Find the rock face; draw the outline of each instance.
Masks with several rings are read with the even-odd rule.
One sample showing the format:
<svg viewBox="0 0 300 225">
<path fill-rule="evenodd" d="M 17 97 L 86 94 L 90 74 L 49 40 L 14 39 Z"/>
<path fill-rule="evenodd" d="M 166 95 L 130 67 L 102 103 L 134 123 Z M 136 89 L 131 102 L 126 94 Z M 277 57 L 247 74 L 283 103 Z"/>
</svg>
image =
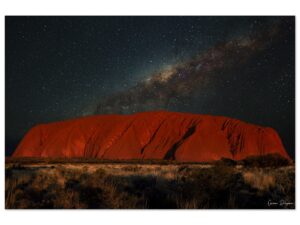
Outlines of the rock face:
<svg viewBox="0 0 300 225">
<path fill-rule="evenodd" d="M 275 130 L 271 128 L 257 126 L 234 119 L 216 116 L 159 111 L 157 112 L 147 112 L 130 115 L 101 115 L 85 117 L 66 121 L 46 124 L 41 124 L 34 127 L 26 134 L 14 153 L 12 157 L 80 157 L 108 159 L 173 159 L 179 161 L 191 161 L 200 162 L 217 160 L 223 157 L 239 160 L 249 156 L 254 156 L 277 153 L 286 158 L 290 159 L 283 146 L 280 138 Z"/>
</svg>

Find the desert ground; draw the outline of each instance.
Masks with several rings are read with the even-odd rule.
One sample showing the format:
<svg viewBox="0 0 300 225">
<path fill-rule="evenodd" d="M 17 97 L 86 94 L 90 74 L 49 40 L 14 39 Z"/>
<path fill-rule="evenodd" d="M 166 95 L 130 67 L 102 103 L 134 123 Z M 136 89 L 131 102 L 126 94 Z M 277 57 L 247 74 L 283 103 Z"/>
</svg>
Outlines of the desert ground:
<svg viewBox="0 0 300 225">
<path fill-rule="evenodd" d="M 295 168 L 294 163 L 272 158 L 251 159 L 238 162 L 226 159 L 208 163 L 185 163 L 166 161 L 104 161 L 75 159 L 71 160 L 59 159 L 6 159 L 5 178 L 5 209 L 147 209 L 278 209 L 295 209 Z"/>
</svg>

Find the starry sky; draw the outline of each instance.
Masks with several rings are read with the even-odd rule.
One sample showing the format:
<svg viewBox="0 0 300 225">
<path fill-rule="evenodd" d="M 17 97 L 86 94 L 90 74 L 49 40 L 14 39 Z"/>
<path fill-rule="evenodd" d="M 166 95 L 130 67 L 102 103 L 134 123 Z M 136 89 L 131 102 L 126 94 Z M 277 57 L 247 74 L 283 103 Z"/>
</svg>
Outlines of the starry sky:
<svg viewBox="0 0 300 225">
<path fill-rule="evenodd" d="M 7 16 L 5 20 L 5 126 L 6 135 L 5 150 L 6 155 L 10 155 L 26 132 L 34 125 L 44 123 L 95 114 L 112 113 L 125 114 L 152 110 L 165 110 L 228 116 L 259 125 L 273 127 L 278 131 L 289 154 L 294 158 L 295 152 L 295 17 L 223 17 L 219 16 L 169 17 L 20 17 Z"/>
</svg>

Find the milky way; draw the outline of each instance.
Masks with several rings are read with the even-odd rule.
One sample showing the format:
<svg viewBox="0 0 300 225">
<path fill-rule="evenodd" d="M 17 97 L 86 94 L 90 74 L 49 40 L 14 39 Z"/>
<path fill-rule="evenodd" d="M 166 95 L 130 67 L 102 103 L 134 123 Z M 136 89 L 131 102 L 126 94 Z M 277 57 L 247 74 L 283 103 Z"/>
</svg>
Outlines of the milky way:
<svg viewBox="0 0 300 225">
<path fill-rule="evenodd" d="M 233 70 L 246 64 L 248 60 L 278 41 L 280 29 L 282 25 L 277 20 L 277 23 L 268 24 L 268 26 L 242 36 L 224 43 L 220 43 L 200 54 L 196 55 L 190 59 L 170 66 L 160 71 L 150 75 L 135 86 L 127 90 L 116 93 L 101 100 L 96 110 L 96 113 L 133 113 L 143 111 L 164 109 L 181 111 L 183 107 L 189 112 L 188 106 L 195 103 L 199 107 L 208 107 L 204 104 L 212 104 L 210 97 L 217 94 L 223 90 L 216 90 L 216 83 L 221 81 L 229 84 L 236 75 L 236 71 L 231 72 L 230 76 L 223 75 L 228 71 Z M 206 112 L 206 109 L 198 109 L 197 112 Z M 243 76 L 243 74 L 238 74 L 237 76 Z M 238 103 L 234 105 L 238 108 Z M 224 104 L 227 104 L 226 99 Z"/>
</svg>

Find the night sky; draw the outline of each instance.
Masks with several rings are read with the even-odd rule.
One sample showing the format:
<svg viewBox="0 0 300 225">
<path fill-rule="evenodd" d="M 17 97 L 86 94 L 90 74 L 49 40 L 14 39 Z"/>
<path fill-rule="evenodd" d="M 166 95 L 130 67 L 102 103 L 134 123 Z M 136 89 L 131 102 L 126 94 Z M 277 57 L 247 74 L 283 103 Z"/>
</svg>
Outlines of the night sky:
<svg viewBox="0 0 300 225">
<path fill-rule="evenodd" d="M 278 131 L 289 154 L 294 158 L 295 150 L 295 25 L 294 17 L 5 17 L 5 86 L 6 156 L 11 153 L 25 133 L 33 126 L 37 124 L 73 118 L 92 114 L 115 113 L 133 113 L 142 111 L 165 110 L 227 116 L 260 125 L 273 127 Z"/>
</svg>

